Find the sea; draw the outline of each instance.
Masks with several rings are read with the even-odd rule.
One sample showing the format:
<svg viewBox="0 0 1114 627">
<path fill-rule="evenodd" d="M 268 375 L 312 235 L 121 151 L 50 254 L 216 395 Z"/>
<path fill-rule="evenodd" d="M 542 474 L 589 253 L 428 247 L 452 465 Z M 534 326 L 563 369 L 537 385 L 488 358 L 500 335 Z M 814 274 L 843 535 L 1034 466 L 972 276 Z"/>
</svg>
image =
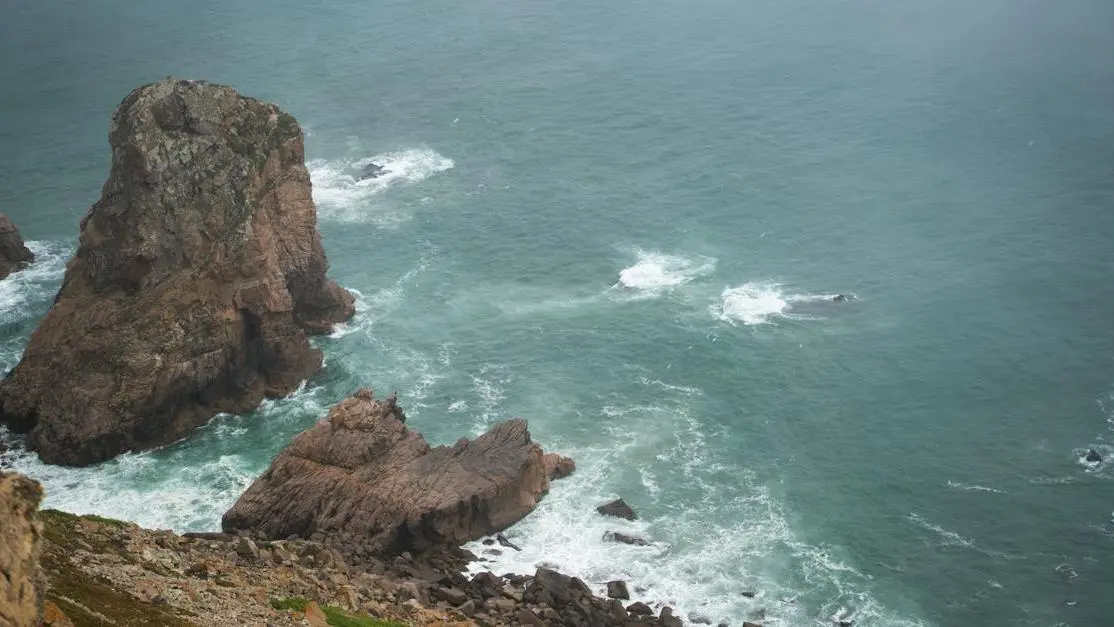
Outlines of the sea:
<svg viewBox="0 0 1114 627">
<path fill-rule="evenodd" d="M 233 85 L 245 94 L 278 103 L 303 125 L 318 217 L 334 279 L 357 296 L 357 316 L 317 342 L 326 366 L 295 392 L 244 415 L 221 415 L 180 443 L 80 469 L 46 466 L 15 444 L 1 462 L 44 483 L 47 507 L 115 517 L 177 531 L 218 529 L 222 514 L 286 444 L 359 386 L 397 393 L 413 427 L 437 445 L 479 434 L 504 418 L 526 417 L 536 442 L 576 459 L 577 473 L 554 485 L 535 512 L 505 533 L 522 551 L 473 543 L 477 569 L 528 574 L 542 564 L 580 577 L 599 592 L 608 580 L 624 579 L 637 600 L 673 607 L 685 620 L 789 626 L 994 626 L 1114 626 L 1114 3 L 1109 0 L 578 0 L 271 1 L 1 0 L 0 5 L 0 209 L 19 226 L 38 260 L 0 283 L 0 367 L 11 368 L 54 297 L 78 240 L 79 221 L 98 197 L 109 168 L 108 119 L 129 90 L 170 75 Z M 639 513 L 636 521 L 601 517 L 595 506 L 621 496 Z M 615 531 L 647 539 L 648 547 L 605 541 Z M 385 166 L 384 177 L 358 180 L 367 162 Z"/>
</svg>

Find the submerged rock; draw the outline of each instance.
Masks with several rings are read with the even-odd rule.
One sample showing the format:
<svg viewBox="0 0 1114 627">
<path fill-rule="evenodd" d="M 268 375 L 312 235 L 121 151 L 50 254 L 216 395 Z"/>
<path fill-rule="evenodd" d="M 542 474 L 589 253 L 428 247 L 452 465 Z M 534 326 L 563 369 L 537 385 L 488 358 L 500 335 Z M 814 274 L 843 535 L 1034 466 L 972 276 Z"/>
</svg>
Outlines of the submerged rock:
<svg viewBox="0 0 1114 627">
<path fill-rule="evenodd" d="M 0 621 L 0 625 L 20 627 L 37 627 L 43 619 L 44 601 L 44 582 L 39 563 L 40 547 L 43 533 L 41 524 L 36 517 L 38 506 L 43 496 L 42 488 L 37 482 L 16 473 L 0 473 L 0 575 Z"/>
<path fill-rule="evenodd" d="M 8 275 L 25 267 L 34 260 L 34 255 L 26 246 L 17 228 L 6 215 L 0 213 L 0 280 L 8 276 Z"/>
<path fill-rule="evenodd" d="M 48 463 L 87 466 L 126 451 L 152 448 L 175 441 L 219 413 L 253 410 L 265 398 L 286 395 L 322 365 L 321 352 L 310 346 L 307 334 L 324 333 L 354 313 L 353 297 L 326 277 L 327 263 L 318 230 L 300 127 L 293 117 L 272 104 L 242 96 L 230 87 L 168 79 L 134 90 L 114 112 L 109 132 L 113 163 L 101 196 L 81 222 L 80 244 L 53 305 L 32 336 L 20 362 L 0 386 L 0 420 L 18 431 L 31 431 L 26 443 Z"/>
<path fill-rule="evenodd" d="M 621 498 L 615 500 L 597 507 L 597 512 L 603 515 L 617 517 L 632 521 L 637 519 L 637 516 L 633 509 Z"/>
<path fill-rule="evenodd" d="M 640 537 L 628 535 L 618 532 L 608 531 L 604 533 L 602 540 L 611 541 L 637 546 L 648 546 L 652 544 L 651 542 Z"/>
<path fill-rule="evenodd" d="M 1092 463 L 1100 463 L 1103 459 L 1102 455 L 1093 449 L 1088 449 L 1088 450 L 1085 456 L 1085 461 Z"/>
<path fill-rule="evenodd" d="M 401 423 L 397 405 L 374 399 L 366 388 L 337 404 L 326 418 L 298 436 L 275 459 L 268 470 L 257 479 L 222 518 L 225 531 L 250 530 L 271 538 L 320 534 L 345 552 L 358 556 L 418 551 L 437 544 L 457 544 L 495 533 L 515 523 L 532 510 L 549 485 L 542 449 L 531 440 L 525 420 L 503 421 L 475 440 L 462 439 L 453 446 L 430 447 L 422 437 Z"/>
<path fill-rule="evenodd" d="M 382 166 L 374 163 L 369 163 L 361 168 L 360 180 L 371 179 L 377 178 L 389 172 Z"/>
</svg>

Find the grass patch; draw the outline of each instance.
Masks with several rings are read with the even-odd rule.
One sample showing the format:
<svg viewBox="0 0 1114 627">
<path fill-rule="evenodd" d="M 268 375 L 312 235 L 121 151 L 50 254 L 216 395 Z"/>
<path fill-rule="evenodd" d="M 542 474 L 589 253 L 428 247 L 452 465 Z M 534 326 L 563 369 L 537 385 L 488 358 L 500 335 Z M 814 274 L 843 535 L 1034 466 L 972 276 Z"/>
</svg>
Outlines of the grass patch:
<svg viewBox="0 0 1114 627">
<path fill-rule="evenodd" d="M 330 627 L 409 627 L 405 624 L 395 621 L 379 619 L 366 616 L 353 615 L 335 606 L 327 605 L 321 607 Z M 292 597 L 288 598 L 272 600 L 270 605 L 277 610 L 304 612 L 309 602 L 306 598 L 299 597 Z"/>
</svg>

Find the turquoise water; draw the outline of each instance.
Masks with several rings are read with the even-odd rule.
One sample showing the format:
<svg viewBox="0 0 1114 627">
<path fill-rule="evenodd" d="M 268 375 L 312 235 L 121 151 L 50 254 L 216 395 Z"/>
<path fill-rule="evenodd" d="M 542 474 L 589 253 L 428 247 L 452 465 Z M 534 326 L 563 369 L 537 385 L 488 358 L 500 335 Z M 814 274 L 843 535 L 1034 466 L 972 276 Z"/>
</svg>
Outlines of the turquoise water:
<svg viewBox="0 0 1114 627">
<path fill-rule="evenodd" d="M 718 620 L 759 618 L 767 625 L 826 625 L 840 609 L 856 612 L 857 625 L 1094 625 L 1114 622 L 1114 467 L 1080 461 L 1087 447 L 1114 456 L 1114 247 L 1114 5 L 1104 0 L 889 3 L 880 0 L 610 3 L 382 2 L 83 3 L 55 1 L 4 5 L 0 41 L 0 202 L 41 256 L 33 268 L 0 283 L 0 358 L 10 368 L 59 285 L 82 216 L 98 195 L 108 168 L 107 117 L 131 88 L 170 74 L 214 80 L 281 104 L 303 123 L 332 277 L 359 294 L 357 318 L 320 343 L 327 366 L 300 391 L 246 416 L 220 417 L 185 442 L 84 470 L 50 468 L 17 450 L 4 461 L 45 481 L 49 505 L 180 529 L 208 529 L 285 443 L 358 385 L 399 392 L 414 427 L 443 444 L 512 416 L 528 417 L 536 440 L 576 457 L 581 468 L 510 534 L 526 551 L 476 566 L 528 572 L 544 560 L 595 583 L 626 577 L 641 598 Z M 620 494 L 643 515 L 636 524 L 602 519 L 591 513 L 597 503 Z M 599 537 L 612 529 L 639 532 L 657 543 L 644 549 L 604 543 Z M 369 157 L 392 170 L 386 179 L 357 184 L 350 168 Z M 845 305 L 825 301 L 838 292 L 857 296 Z"/>
</svg>

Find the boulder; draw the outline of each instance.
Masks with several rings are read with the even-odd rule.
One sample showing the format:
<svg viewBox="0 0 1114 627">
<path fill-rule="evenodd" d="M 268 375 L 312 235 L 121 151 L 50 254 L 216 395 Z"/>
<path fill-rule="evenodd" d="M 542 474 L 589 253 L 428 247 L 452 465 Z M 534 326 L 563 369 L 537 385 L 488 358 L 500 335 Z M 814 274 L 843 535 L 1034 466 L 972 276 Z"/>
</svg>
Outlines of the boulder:
<svg viewBox="0 0 1114 627">
<path fill-rule="evenodd" d="M 576 467 L 575 461 L 570 458 L 554 453 L 546 453 L 545 458 L 546 472 L 551 480 L 564 478 L 570 475 L 575 471 Z"/>
<path fill-rule="evenodd" d="M 10 274 L 25 267 L 34 260 L 34 255 L 26 246 L 17 228 L 5 214 L 0 214 L 0 279 L 6 278 Z"/>
<path fill-rule="evenodd" d="M 43 534 L 42 527 L 36 516 L 38 506 L 43 496 L 42 488 L 37 482 L 16 473 L 0 473 L 0 575 L 0 621 L 0 625 L 18 627 L 38 627 L 43 620 L 44 606 L 44 579 L 38 563 Z"/>
<path fill-rule="evenodd" d="M 642 602 L 636 602 L 626 607 L 627 612 L 636 616 L 653 616 L 653 610 L 646 604 Z"/>
<path fill-rule="evenodd" d="M 157 447 L 179 439 L 220 412 L 242 412 L 255 408 L 264 398 L 285 396 L 322 365 L 322 353 L 310 345 L 307 335 L 325 333 L 354 314 L 354 297 L 326 278 L 327 263 L 318 230 L 301 129 L 294 118 L 272 104 L 242 96 L 230 87 L 170 79 L 133 90 L 113 113 L 110 127 L 111 169 L 100 198 L 81 221 L 80 242 L 53 305 L 32 336 L 20 362 L 0 385 L 0 420 L 16 431 L 31 431 L 26 444 L 48 463 L 88 466 L 123 452 Z"/>
<path fill-rule="evenodd" d="M 637 516 L 633 509 L 620 498 L 597 507 L 597 512 L 603 515 L 622 518 L 633 521 L 637 519 Z"/>
<path fill-rule="evenodd" d="M 619 532 L 609 531 L 604 533 L 602 540 L 611 541 L 637 546 L 648 546 L 652 543 L 640 537 L 627 535 Z"/>
<path fill-rule="evenodd" d="M 627 600 L 630 598 L 626 583 L 621 580 L 614 580 L 606 583 L 608 598 L 614 599 Z"/>
<path fill-rule="evenodd" d="M 531 511 L 549 487 L 542 449 L 532 441 L 525 421 L 518 419 L 500 423 L 475 440 L 460 439 L 455 445 L 431 448 L 419 434 L 410 430 L 401 422 L 397 405 L 373 399 L 371 391 L 363 389 L 333 407 L 326 418 L 294 438 L 224 516 L 222 524 L 225 531 L 243 530 L 262 533 L 267 538 L 306 537 L 319 534 L 347 555 L 364 556 L 419 551 L 440 544 L 458 544 L 495 533 L 515 523 Z"/>
<path fill-rule="evenodd" d="M 1090 463 L 1100 463 L 1103 459 L 1102 455 L 1093 449 L 1088 449 L 1088 450 L 1085 456 L 1085 460 Z"/>
</svg>

